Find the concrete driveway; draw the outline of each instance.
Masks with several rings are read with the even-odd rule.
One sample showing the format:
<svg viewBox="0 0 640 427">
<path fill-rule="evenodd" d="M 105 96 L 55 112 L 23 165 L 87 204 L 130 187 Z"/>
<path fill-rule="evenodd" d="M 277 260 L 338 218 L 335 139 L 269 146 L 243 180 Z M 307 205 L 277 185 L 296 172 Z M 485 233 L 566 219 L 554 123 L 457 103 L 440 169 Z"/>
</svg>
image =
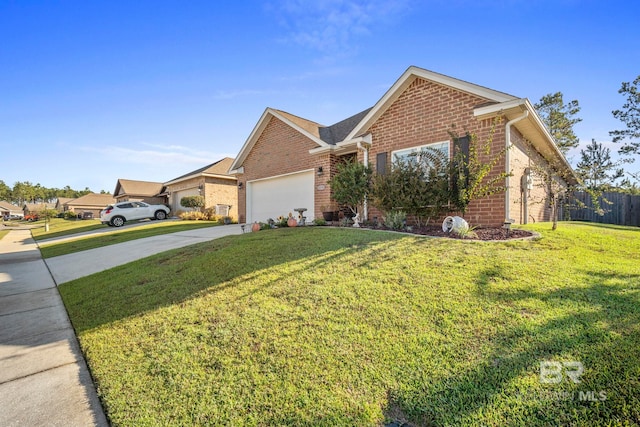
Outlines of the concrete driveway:
<svg viewBox="0 0 640 427">
<path fill-rule="evenodd" d="M 156 236 L 103 247 L 81 252 L 50 258 L 45 261 L 57 285 L 118 266 L 165 251 L 215 239 L 229 235 L 242 234 L 241 225 L 234 224 L 223 226 L 216 226 L 208 228 L 202 228 Z"/>
</svg>

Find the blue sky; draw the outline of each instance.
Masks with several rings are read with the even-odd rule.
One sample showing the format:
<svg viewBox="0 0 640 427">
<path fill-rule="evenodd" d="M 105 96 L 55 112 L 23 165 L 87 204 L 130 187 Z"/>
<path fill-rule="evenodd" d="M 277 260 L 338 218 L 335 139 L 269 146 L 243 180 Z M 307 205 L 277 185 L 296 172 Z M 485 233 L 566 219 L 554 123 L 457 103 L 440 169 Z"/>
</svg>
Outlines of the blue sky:
<svg viewBox="0 0 640 427">
<path fill-rule="evenodd" d="M 17 181 L 30 181 L 44 186 L 113 191 L 118 178 L 164 182 L 227 156 L 235 157 L 266 107 L 274 107 L 328 125 L 372 106 L 411 64 L 537 102 L 544 94 L 561 91 L 567 100 L 579 100 L 583 122 L 575 127 L 584 147 L 593 138 L 600 142 L 610 141 L 608 132 L 623 126 L 610 113 L 625 102 L 618 92 L 622 81 L 631 81 L 640 74 L 640 2 L 612 0 L 492 0 L 252 1 L 0 1 L 0 179 L 11 186 Z M 580 150 L 568 156 L 576 162 Z"/>
</svg>

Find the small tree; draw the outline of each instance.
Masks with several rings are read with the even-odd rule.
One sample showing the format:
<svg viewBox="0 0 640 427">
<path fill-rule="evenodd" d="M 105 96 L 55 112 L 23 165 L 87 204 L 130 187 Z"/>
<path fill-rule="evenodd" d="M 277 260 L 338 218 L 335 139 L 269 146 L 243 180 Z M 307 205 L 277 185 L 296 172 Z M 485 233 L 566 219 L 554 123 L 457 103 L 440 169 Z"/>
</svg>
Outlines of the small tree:
<svg viewBox="0 0 640 427">
<path fill-rule="evenodd" d="M 181 198 L 180 202 L 181 206 L 188 208 L 197 208 L 202 209 L 205 205 L 205 200 L 203 196 L 186 196 Z"/>
<path fill-rule="evenodd" d="M 333 194 L 332 199 L 338 203 L 346 206 L 352 211 L 354 215 L 358 213 L 358 206 L 360 206 L 370 192 L 372 170 L 368 167 L 354 160 L 349 159 L 344 162 L 337 165 L 336 170 L 336 174 L 328 181 Z"/>
<path fill-rule="evenodd" d="M 606 191 L 615 185 L 615 181 L 624 176 L 624 171 L 620 168 L 616 168 L 619 164 L 611 160 L 610 149 L 605 147 L 592 138 L 592 143 L 585 148 L 581 150 L 581 159 L 577 166 L 577 171 L 583 181 L 588 189 L 600 192 Z"/>
</svg>

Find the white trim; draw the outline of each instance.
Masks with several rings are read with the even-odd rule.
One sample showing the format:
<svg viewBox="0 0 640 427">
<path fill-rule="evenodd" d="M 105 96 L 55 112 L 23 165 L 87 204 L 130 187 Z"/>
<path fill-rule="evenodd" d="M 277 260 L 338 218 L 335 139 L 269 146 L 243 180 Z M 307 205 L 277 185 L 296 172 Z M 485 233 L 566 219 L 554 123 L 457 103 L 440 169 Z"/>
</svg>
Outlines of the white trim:
<svg viewBox="0 0 640 427">
<path fill-rule="evenodd" d="M 395 155 L 399 152 L 414 150 L 416 150 L 411 152 L 418 152 L 427 147 L 435 145 L 441 145 L 446 144 L 447 148 L 447 157 L 451 159 L 451 149 L 449 140 L 444 140 L 446 141 L 442 141 L 424 144 L 418 146 L 414 146 L 396 150 L 391 151 L 391 162 L 393 163 Z"/>
<path fill-rule="evenodd" d="M 370 127 L 377 119 L 404 91 L 416 78 L 419 78 L 437 83 L 484 98 L 498 102 L 504 102 L 511 101 L 518 98 L 511 95 L 447 76 L 414 66 L 410 66 L 405 72 L 384 95 L 344 140 L 352 139 Z"/>
<path fill-rule="evenodd" d="M 311 172 L 316 171 L 314 170 L 316 169 L 312 168 L 311 169 L 307 169 L 294 172 L 287 173 L 278 175 L 274 175 L 267 177 L 263 178 L 259 178 L 251 180 L 248 180 L 247 183 L 251 183 L 256 182 L 273 179 L 276 178 L 280 178 L 292 175 Z"/>
<path fill-rule="evenodd" d="M 262 115 L 238 154 L 230 167 L 230 171 L 235 171 L 240 169 L 243 163 L 269 122 L 270 118 L 274 117 L 313 141 L 322 148 L 331 146 L 319 138 L 296 124 L 282 115 L 277 110 L 270 108 L 266 108 Z"/>
</svg>

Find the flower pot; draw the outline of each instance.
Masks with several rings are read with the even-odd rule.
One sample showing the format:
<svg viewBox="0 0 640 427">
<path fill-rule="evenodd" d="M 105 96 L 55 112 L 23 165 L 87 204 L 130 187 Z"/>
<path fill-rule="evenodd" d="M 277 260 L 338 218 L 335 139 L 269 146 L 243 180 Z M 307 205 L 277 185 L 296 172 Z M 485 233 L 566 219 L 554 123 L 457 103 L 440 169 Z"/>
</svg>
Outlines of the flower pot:
<svg viewBox="0 0 640 427">
<path fill-rule="evenodd" d="M 333 221 L 334 213 L 335 212 L 329 211 L 325 212 L 322 212 L 323 218 L 326 221 Z"/>
<path fill-rule="evenodd" d="M 256 222 L 252 224 L 252 231 L 255 232 L 260 230 L 261 228 L 260 224 Z"/>
<path fill-rule="evenodd" d="M 289 219 L 288 217 L 287 223 L 288 227 L 296 227 L 298 224 L 297 220 L 291 217 Z"/>
</svg>

